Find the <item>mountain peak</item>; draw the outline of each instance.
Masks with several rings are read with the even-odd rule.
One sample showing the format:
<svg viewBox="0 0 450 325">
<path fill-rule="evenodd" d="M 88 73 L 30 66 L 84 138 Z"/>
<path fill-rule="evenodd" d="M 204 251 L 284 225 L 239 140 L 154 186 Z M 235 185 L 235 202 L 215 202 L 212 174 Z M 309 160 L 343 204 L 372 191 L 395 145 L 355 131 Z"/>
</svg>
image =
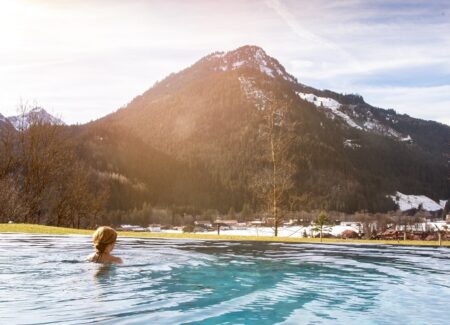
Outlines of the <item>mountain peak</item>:
<svg viewBox="0 0 450 325">
<path fill-rule="evenodd" d="M 33 121 L 38 121 L 47 124 L 65 124 L 61 119 L 57 118 L 50 114 L 43 108 L 38 106 L 33 108 L 28 112 L 15 116 L 11 116 L 7 118 L 12 125 L 13 125 L 15 129 L 20 130 L 24 130 L 28 128 Z"/>
<path fill-rule="evenodd" d="M 48 112 L 46 112 L 44 108 L 40 107 L 33 107 L 35 108 L 31 109 L 30 113 L 35 113 L 48 114 Z"/>
<path fill-rule="evenodd" d="M 252 45 L 246 45 L 228 52 L 214 52 L 202 59 L 201 62 L 207 61 L 212 63 L 213 70 L 218 71 L 226 71 L 235 70 L 243 68 L 251 68 L 261 72 L 272 78 L 282 78 L 290 82 L 296 83 L 296 79 L 292 75 L 288 74 L 283 66 L 274 58 L 270 56 L 260 47 Z"/>
<path fill-rule="evenodd" d="M 272 59 L 261 47 L 253 45 L 245 45 L 236 49 L 229 52 L 228 51 L 229 54 L 234 53 L 238 53 L 242 55 L 253 57 L 257 60 L 266 59 Z"/>
<path fill-rule="evenodd" d="M 252 45 L 245 45 L 235 49 L 227 52 L 221 51 L 217 51 L 210 54 L 205 57 L 205 58 L 210 60 L 216 58 L 221 58 L 225 56 L 230 57 L 240 57 L 245 56 L 249 57 L 253 56 L 256 60 L 256 58 L 266 57 L 266 59 L 270 58 L 262 48 L 258 46 Z"/>
</svg>

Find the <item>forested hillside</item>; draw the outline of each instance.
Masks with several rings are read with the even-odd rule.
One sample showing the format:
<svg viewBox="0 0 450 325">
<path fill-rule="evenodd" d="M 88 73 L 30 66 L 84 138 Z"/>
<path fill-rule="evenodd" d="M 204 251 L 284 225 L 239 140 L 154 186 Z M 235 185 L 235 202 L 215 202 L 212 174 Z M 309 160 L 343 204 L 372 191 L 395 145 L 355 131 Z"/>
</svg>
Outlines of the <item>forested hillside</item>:
<svg viewBox="0 0 450 325">
<path fill-rule="evenodd" d="M 450 127 L 436 122 L 420 120 L 368 105 L 360 95 L 345 95 L 326 90 L 318 90 L 300 83 L 276 60 L 257 47 L 246 46 L 227 53 L 217 52 L 205 57 L 187 69 L 167 77 L 114 113 L 86 125 L 74 126 L 57 125 L 46 115 L 45 121 L 33 121 L 33 113 L 23 129 L 16 129 L 11 121 L 0 115 L 0 190 L 3 195 L 0 217 L 20 221 L 76 226 L 93 225 L 112 216 L 125 216 L 134 211 L 151 207 L 164 207 L 177 212 L 168 218 L 186 213 L 201 214 L 207 211 L 269 211 L 266 203 L 276 198 L 276 211 L 295 211 L 321 209 L 348 212 L 362 211 L 381 212 L 397 209 L 389 195 L 397 192 L 426 195 L 435 200 L 449 198 L 448 165 Z M 268 199 L 269 187 L 273 187 L 272 198 Z"/>
<path fill-rule="evenodd" d="M 408 193 L 421 193 L 436 199 L 449 197 L 446 154 L 450 132 L 449 127 L 435 122 L 420 120 L 371 106 L 358 95 L 343 95 L 328 91 L 322 91 L 300 84 L 274 59 L 266 55 L 261 48 L 247 46 L 228 53 L 213 53 L 187 69 L 171 75 L 134 100 L 127 106 L 95 123 L 104 123 L 123 127 L 148 144 L 214 179 L 226 189 L 227 196 L 218 205 L 222 209 L 232 206 L 238 209 L 245 203 L 254 204 L 254 194 L 250 188 L 250 182 L 259 169 L 256 163 L 261 157 L 260 128 L 264 123 L 264 110 L 268 105 L 267 98 L 274 98 L 278 103 L 289 107 L 286 117 L 295 127 L 291 132 L 294 138 L 290 149 L 297 169 L 293 178 L 295 184 L 291 190 L 291 208 L 302 209 L 321 208 L 348 211 L 366 209 L 373 211 L 392 209 L 392 202 L 385 196 L 398 190 Z"/>
</svg>

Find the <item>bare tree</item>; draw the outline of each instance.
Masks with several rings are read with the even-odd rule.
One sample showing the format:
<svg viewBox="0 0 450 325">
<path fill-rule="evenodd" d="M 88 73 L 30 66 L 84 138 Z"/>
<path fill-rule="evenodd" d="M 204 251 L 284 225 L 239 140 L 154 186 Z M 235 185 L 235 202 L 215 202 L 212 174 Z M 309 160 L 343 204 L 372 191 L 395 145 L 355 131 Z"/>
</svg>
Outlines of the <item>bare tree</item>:
<svg viewBox="0 0 450 325">
<path fill-rule="evenodd" d="M 287 118 L 288 110 L 288 106 L 286 102 L 281 102 L 272 98 L 268 98 L 266 102 L 268 103 L 267 107 L 263 110 L 264 121 L 259 131 L 259 135 L 263 142 L 263 158 L 262 167 L 252 182 L 252 188 L 253 192 L 263 208 L 270 213 L 274 221 L 274 235 L 278 237 L 278 228 L 283 220 L 282 207 L 288 204 L 288 192 L 293 186 L 293 182 L 292 178 L 295 171 L 295 167 L 290 158 L 290 149 L 292 144 L 293 138 L 290 125 Z"/>
<path fill-rule="evenodd" d="M 96 218 L 101 212 L 106 200 L 106 190 L 102 189 L 94 172 L 85 166 L 77 157 L 75 153 L 75 145 L 68 134 L 65 127 L 48 123 L 48 121 L 42 120 L 38 114 L 29 114 L 29 108 L 25 102 L 21 102 L 18 107 L 22 117 L 27 119 L 17 132 L 0 136 L 0 190 L 1 200 L 7 201 L 0 206 L 0 212 L 4 217 L 28 223 L 43 223 L 76 227 L 88 224 L 90 219 Z"/>
<path fill-rule="evenodd" d="M 0 129 L 0 179 L 4 178 L 13 173 L 17 166 L 17 161 L 15 158 L 15 150 L 17 149 L 15 143 L 17 136 L 17 131 L 11 127 L 5 126 Z"/>
<path fill-rule="evenodd" d="M 29 213 L 29 208 L 26 201 L 25 203 L 21 197 L 20 192 L 14 179 L 11 175 L 4 177 L 0 177 L 0 223 L 11 221 L 23 221 L 22 218 Z"/>
<path fill-rule="evenodd" d="M 107 188 L 102 184 L 97 184 L 92 181 L 95 177 L 94 171 L 90 171 L 85 165 L 80 162 L 75 162 L 75 164 L 69 168 L 61 170 L 59 176 L 67 181 L 58 183 L 57 186 L 53 186 L 47 199 L 49 203 L 49 212 L 52 217 L 51 222 L 57 226 L 66 225 L 75 228 L 79 228 L 88 226 L 93 228 L 102 215 L 104 204 L 107 198 Z"/>
</svg>

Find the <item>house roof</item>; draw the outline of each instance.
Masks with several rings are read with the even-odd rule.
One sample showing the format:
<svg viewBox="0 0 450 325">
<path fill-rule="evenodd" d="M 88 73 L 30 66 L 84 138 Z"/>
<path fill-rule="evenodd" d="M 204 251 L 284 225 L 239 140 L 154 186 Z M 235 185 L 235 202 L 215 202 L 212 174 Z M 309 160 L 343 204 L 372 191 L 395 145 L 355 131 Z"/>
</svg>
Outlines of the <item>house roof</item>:
<svg viewBox="0 0 450 325">
<path fill-rule="evenodd" d="M 213 223 L 218 224 L 228 224 L 226 225 L 232 224 L 236 224 L 239 222 L 236 220 L 221 220 L 219 219 L 217 220 Z"/>
</svg>

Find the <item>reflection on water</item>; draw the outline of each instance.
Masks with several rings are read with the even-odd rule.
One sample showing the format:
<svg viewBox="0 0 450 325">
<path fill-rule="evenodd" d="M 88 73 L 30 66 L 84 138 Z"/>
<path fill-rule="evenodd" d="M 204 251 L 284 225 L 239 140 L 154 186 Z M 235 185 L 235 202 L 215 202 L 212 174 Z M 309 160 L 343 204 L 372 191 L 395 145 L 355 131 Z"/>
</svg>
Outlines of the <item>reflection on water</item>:
<svg viewBox="0 0 450 325">
<path fill-rule="evenodd" d="M 142 324 L 306 324 L 336 323 L 357 324 L 438 324 L 447 322 L 450 297 L 450 248 L 429 248 L 325 245 L 237 242 L 216 242 L 202 241 L 119 238 L 114 254 L 123 257 L 125 264 L 120 266 L 84 262 L 84 258 L 91 252 L 90 238 L 86 236 L 49 236 L 0 234 L 0 324 L 56 323 L 67 324 L 99 323 Z"/>
</svg>

